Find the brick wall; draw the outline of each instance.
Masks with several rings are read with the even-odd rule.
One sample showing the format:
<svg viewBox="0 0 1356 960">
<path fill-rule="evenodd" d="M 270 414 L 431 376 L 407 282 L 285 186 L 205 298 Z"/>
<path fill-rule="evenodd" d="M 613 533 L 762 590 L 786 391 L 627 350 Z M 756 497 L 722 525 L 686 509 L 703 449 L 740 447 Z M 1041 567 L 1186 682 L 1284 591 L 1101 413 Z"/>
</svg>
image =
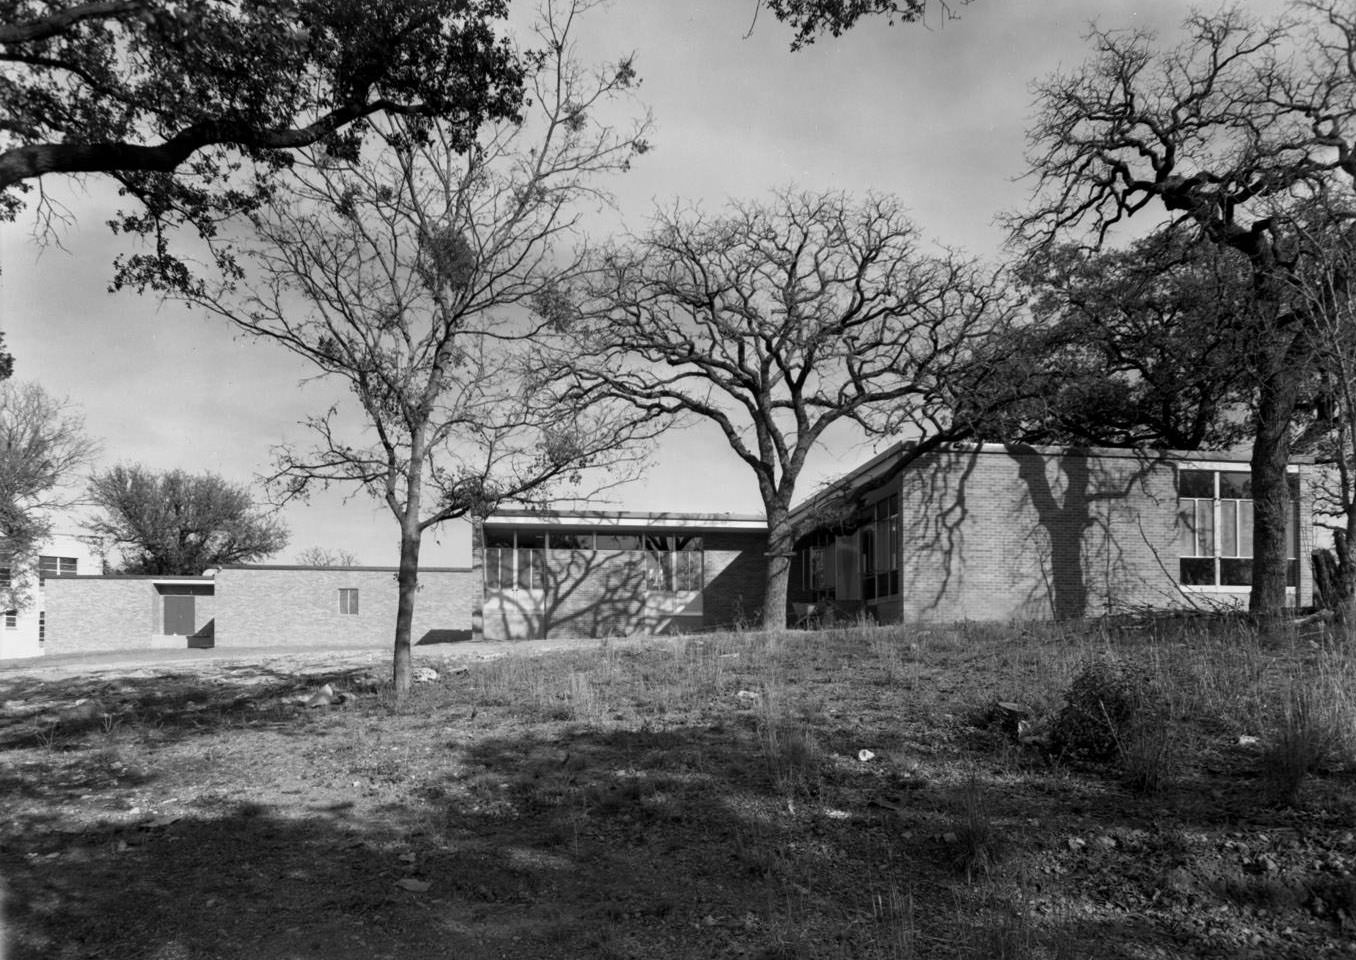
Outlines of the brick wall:
<svg viewBox="0 0 1356 960">
<path fill-rule="evenodd" d="M 757 625 L 761 620 L 765 589 L 767 536 L 761 532 L 718 531 L 704 534 L 704 567 L 703 626 L 707 629 L 719 629 L 744 624 Z"/>
<path fill-rule="evenodd" d="M 217 608 L 215 643 L 217 647 L 252 647 L 278 644 L 384 646 L 393 640 L 397 601 L 397 588 L 394 569 L 346 568 L 247 567 L 222 569 L 216 576 Z M 411 642 L 416 645 L 470 638 L 473 579 L 470 571 L 439 568 L 420 571 Z M 358 614 L 340 613 L 339 589 L 358 589 Z"/>
<path fill-rule="evenodd" d="M 1178 548 L 1176 477 L 1174 463 L 1149 457 L 1084 455 L 1013 447 L 1006 450 L 959 450 L 939 452 L 911 465 L 901 476 L 902 569 L 902 618 L 931 620 L 1089 617 L 1136 608 L 1247 603 L 1246 590 L 1184 592 L 1177 587 Z M 1300 602 L 1307 603 L 1313 588 L 1307 562 L 1301 562 Z M 1301 517 L 1310 516 L 1312 494 L 1301 472 Z M 1312 538 L 1311 524 L 1301 523 L 1300 558 L 1306 558 Z"/>
<path fill-rule="evenodd" d="M 152 582 L 144 579 L 90 578 L 49 578 L 44 585 L 47 654 L 150 648 L 159 630 L 159 597 Z"/>
</svg>

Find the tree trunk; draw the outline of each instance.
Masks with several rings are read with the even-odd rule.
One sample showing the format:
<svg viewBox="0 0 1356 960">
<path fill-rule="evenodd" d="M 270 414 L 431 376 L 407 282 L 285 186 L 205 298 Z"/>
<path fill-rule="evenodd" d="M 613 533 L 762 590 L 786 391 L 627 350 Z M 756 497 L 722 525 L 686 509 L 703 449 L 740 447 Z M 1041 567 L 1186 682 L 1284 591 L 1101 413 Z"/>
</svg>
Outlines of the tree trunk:
<svg viewBox="0 0 1356 960">
<path fill-rule="evenodd" d="M 1286 469 L 1290 456 L 1290 429 L 1300 385 L 1300 375 L 1295 365 L 1287 363 L 1289 350 L 1273 348 L 1263 360 L 1265 365 L 1259 391 L 1254 443 L 1251 460 L 1251 474 L 1254 511 L 1254 542 L 1250 612 L 1263 621 L 1277 618 L 1286 605 L 1286 585 L 1288 564 L 1287 515 L 1291 508 Z"/>
<path fill-rule="evenodd" d="M 765 630 L 784 630 L 787 624 L 789 581 L 792 559 L 794 555 L 794 539 L 786 521 L 786 517 L 783 512 L 780 516 L 770 515 L 768 519 L 769 530 L 767 552 L 762 625 Z"/>
<path fill-rule="evenodd" d="M 1336 557 L 1335 584 L 1335 603 L 1333 607 L 1341 622 L 1345 624 L 1348 631 L 1356 629 L 1356 566 L 1351 555 L 1351 545 L 1356 534 L 1356 512 L 1348 511 L 1346 531 L 1338 530 L 1333 531 L 1334 547 Z"/>
<path fill-rule="evenodd" d="M 394 700 L 398 705 L 408 694 L 411 684 L 412 667 L 411 638 L 413 617 L 418 586 L 418 573 L 421 533 L 416 524 L 412 530 L 402 530 L 398 577 L 398 602 L 394 644 L 393 670 Z"/>
</svg>

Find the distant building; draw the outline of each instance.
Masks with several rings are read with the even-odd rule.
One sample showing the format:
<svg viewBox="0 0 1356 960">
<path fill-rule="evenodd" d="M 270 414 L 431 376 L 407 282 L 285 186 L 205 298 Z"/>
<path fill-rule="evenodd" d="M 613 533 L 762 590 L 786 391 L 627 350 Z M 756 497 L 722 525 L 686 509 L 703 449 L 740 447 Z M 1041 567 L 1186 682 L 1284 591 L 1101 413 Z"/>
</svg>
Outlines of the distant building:
<svg viewBox="0 0 1356 960">
<path fill-rule="evenodd" d="M 59 532 L 52 534 L 29 558 L 14 558 L 0 568 L 0 581 L 16 590 L 19 602 L 11 608 L 0 611 L 0 659 L 40 656 L 45 650 L 48 637 L 48 626 L 46 614 L 47 584 L 53 579 L 98 572 L 102 565 L 88 544 L 74 534 Z"/>
<path fill-rule="evenodd" d="M 48 584 L 47 611 L 48 653 L 191 647 L 253 648 L 277 645 L 372 647 L 393 641 L 397 594 L 394 568 L 243 565 L 210 570 L 203 576 L 76 576 Z M 470 568 L 429 568 L 421 570 L 413 636 L 415 645 L 469 639 L 475 588 Z"/>
</svg>

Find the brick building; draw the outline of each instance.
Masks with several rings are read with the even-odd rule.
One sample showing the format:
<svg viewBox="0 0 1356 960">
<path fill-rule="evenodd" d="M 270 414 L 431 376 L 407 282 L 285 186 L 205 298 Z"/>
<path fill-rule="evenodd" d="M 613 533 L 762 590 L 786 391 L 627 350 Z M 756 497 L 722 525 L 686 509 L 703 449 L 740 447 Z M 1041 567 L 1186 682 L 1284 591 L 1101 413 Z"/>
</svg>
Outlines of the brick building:
<svg viewBox="0 0 1356 960">
<path fill-rule="evenodd" d="M 602 636 L 641 633 L 690 632 L 759 621 L 762 607 L 766 526 L 761 517 L 724 514 L 650 514 L 592 511 L 578 512 L 507 510 L 492 515 L 473 531 L 475 566 L 484 571 L 483 632 L 487 639 L 560 636 Z"/>
<path fill-rule="evenodd" d="M 76 576 L 48 582 L 46 595 L 47 653 L 188 646 L 255 647 L 274 645 L 379 646 L 392 640 L 397 598 L 394 567 L 312 567 L 256 565 L 224 567 L 201 577 L 128 576 Z M 469 568 L 428 568 L 421 571 L 412 642 L 420 645 L 469 638 L 473 606 L 480 592 Z"/>
<path fill-rule="evenodd" d="M 1040 448 L 1022 445 L 954 444 L 912 460 L 905 444 L 892 448 L 799 505 L 792 516 L 800 531 L 789 590 L 792 622 L 864 615 L 880 621 L 1072 619 L 1146 608 L 1214 607 L 1246 603 L 1252 575 L 1252 506 L 1247 458 L 1233 455 Z M 413 642 L 702 631 L 760 622 L 763 602 L 767 526 L 761 516 L 504 509 L 472 527 L 472 567 L 421 569 Z M 48 577 L 43 596 L 44 647 L 53 652 L 186 645 L 245 647 L 291 644 L 383 646 L 391 641 L 397 597 L 394 568 L 262 566 L 227 567 L 200 577 Z M 1312 464 L 1291 466 L 1290 597 L 1295 606 L 1309 603 L 1313 590 L 1308 558 L 1312 544 Z"/>
<path fill-rule="evenodd" d="M 1082 450 L 994 444 L 953 444 L 903 466 L 909 448 L 898 444 L 796 508 L 793 518 L 805 533 L 797 545 L 790 594 L 794 614 L 866 615 L 879 620 L 948 620 L 1070 619 L 1145 608 L 1214 607 L 1246 604 L 1251 581 L 1252 508 L 1247 456 L 1111 450 Z M 1308 558 L 1312 537 L 1311 465 L 1291 465 L 1290 595 L 1293 605 L 1307 604 L 1313 590 Z"/>
</svg>

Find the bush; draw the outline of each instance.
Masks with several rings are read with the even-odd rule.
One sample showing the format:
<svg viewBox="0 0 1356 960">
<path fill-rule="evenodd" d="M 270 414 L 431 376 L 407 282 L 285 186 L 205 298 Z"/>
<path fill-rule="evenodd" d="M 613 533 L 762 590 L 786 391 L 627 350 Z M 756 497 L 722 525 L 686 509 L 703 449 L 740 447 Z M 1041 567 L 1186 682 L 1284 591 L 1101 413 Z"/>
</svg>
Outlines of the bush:
<svg viewBox="0 0 1356 960">
<path fill-rule="evenodd" d="M 1143 718 L 1151 699 L 1151 683 L 1146 671 L 1120 661 L 1105 659 L 1087 662 L 1072 682 L 1065 696 L 1066 704 L 1059 713 L 1051 732 L 1051 745 L 1057 755 L 1093 761 L 1106 762 L 1120 759 L 1135 730 L 1136 721 Z"/>
</svg>

